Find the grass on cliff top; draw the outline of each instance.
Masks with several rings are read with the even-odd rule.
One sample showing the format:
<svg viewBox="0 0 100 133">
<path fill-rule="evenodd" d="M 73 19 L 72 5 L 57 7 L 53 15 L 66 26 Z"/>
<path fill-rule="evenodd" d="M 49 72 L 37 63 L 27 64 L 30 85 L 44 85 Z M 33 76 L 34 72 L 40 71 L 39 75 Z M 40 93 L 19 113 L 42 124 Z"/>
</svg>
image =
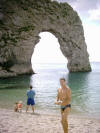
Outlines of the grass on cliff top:
<svg viewBox="0 0 100 133">
<path fill-rule="evenodd" d="M 32 30 L 34 30 L 35 26 L 25 26 L 18 29 L 19 34 L 20 33 L 24 31 L 25 32 Z"/>
</svg>

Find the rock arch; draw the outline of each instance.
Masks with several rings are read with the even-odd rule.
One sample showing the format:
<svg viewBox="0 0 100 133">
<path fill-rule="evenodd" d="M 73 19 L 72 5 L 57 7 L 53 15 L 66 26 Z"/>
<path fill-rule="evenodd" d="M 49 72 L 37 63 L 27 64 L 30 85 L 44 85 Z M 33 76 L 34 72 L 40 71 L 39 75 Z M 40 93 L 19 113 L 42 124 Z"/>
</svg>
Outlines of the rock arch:
<svg viewBox="0 0 100 133">
<path fill-rule="evenodd" d="M 54 1 L 52 2 L 49 0 L 4 0 L 0 1 L 0 8 L 1 6 L 0 13 L 0 76 L 11 76 L 21 74 L 27 74 L 32 73 L 31 62 L 31 57 L 34 50 L 35 45 L 38 43 L 40 39 L 39 34 L 41 32 L 47 31 L 55 35 L 58 39 L 60 46 L 61 51 L 68 60 L 68 68 L 70 72 L 86 71 L 90 71 L 91 67 L 89 61 L 89 56 L 88 54 L 84 36 L 84 32 L 83 28 L 82 23 L 77 13 L 73 10 L 71 6 L 66 3 L 59 3 Z"/>
</svg>

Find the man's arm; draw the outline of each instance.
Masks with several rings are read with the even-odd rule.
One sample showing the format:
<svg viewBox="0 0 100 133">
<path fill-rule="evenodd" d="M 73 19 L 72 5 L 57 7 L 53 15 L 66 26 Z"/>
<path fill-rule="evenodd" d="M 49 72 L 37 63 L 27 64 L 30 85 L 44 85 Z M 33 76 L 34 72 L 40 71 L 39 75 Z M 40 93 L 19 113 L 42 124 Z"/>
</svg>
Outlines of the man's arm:
<svg viewBox="0 0 100 133">
<path fill-rule="evenodd" d="M 35 90 L 32 90 L 33 96 L 35 96 L 36 95 Z"/>
<path fill-rule="evenodd" d="M 28 90 L 26 93 L 27 97 L 28 95 Z"/>
<path fill-rule="evenodd" d="M 61 105 L 62 102 L 60 101 L 59 96 L 59 90 L 58 88 L 57 95 L 57 96 L 55 104 L 60 105 Z"/>
<path fill-rule="evenodd" d="M 58 103 L 59 99 L 59 88 L 57 91 L 57 96 L 56 100 Z"/>
</svg>

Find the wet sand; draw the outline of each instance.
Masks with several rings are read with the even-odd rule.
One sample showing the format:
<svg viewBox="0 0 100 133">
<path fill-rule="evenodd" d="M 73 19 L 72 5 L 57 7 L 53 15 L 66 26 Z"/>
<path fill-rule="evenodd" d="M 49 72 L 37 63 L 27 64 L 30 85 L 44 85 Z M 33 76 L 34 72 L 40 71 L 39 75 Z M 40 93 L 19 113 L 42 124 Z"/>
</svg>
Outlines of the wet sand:
<svg viewBox="0 0 100 133">
<path fill-rule="evenodd" d="M 37 113 L 34 114 L 30 112 L 28 113 L 27 114 L 24 110 L 22 113 L 17 113 L 10 110 L 2 109 L 0 109 L 0 133 L 63 133 L 62 127 L 60 121 L 60 115 L 45 114 Z M 69 123 L 69 133 L 100 133 L 100 119 L 96 119 L 88 117 L 84 117 L 73 115 L 69 115 L 69 119 L 68 117 Z"/>
</svg>

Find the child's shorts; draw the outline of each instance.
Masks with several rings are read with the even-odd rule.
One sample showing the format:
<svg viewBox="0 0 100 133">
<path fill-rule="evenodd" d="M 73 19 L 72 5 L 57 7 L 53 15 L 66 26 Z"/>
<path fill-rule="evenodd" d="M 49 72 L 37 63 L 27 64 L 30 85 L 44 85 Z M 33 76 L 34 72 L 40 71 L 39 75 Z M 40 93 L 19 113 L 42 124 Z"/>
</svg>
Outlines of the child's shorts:
<svg viewBox="0 0 100 133">
<path fill-rule="evenodd" d="M 27 101 L 27 105 L 33 105 L 31 106 L 35 105 L 35 103 L 34 99 L 30 98 L 28 98 Z"/>
</svg>

